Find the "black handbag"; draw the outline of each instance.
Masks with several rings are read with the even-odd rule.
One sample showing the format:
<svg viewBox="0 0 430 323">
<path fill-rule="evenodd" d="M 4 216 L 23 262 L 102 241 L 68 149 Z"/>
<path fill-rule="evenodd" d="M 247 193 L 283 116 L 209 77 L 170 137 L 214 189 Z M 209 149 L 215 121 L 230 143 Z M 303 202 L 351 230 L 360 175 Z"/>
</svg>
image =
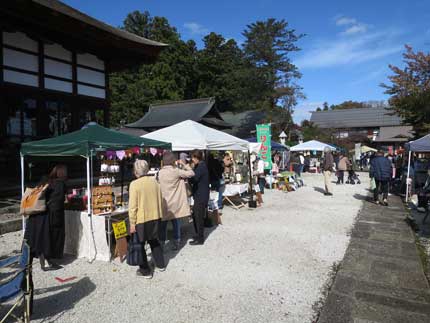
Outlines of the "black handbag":
<svg viewBox="0 0 430 323">
<path fill-rule="evenodd" d="M 128 242 L 127 253 L 126 261 L 128 265 L 133 266 L 138 266 L 143 264 L 143 260 L 142 253 L 143 252 L 142 248 L 144 248 L 142 243 L 139 240 L 138 234 L 137 233 L 133 233 L 130 238 Z"/>
</svg>

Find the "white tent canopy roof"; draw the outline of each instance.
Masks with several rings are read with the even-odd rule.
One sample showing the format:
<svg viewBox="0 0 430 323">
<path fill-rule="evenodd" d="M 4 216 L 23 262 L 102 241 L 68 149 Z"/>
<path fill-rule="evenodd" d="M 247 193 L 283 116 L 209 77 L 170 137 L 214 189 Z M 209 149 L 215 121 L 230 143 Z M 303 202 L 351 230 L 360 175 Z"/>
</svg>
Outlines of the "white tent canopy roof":
<svg viewBox="0 0 430 323">
<path fill-rule="evenodd" d="M 331 150 L 336 150 L 333 146 L 315 140 L 312 140 L 299 144 L 290 148 L 290 151 L 323 151 L 327 147 Z"/>
<path fill-rule="evenodd" d="M 171 126 L 146 134 L 141 137 L 150 139 L 165 138 L 165 141 L 171 143 L 173 151 L 188 151 L 196 149 L 205 150 L 232 150 L 247 151 L 249 148 L 249 143 L 246 141 L 228 134 L 205 126 L 191 120 L 187 120 Z"/>
</svg>

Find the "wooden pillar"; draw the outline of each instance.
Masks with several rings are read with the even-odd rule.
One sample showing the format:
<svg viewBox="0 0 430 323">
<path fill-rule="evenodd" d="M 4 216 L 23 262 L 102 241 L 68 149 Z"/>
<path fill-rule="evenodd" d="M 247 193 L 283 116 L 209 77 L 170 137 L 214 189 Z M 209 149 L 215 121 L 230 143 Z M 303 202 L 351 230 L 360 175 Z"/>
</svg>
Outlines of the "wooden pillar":
<svg viewBox="0 0 430 323">
<path fill-rule="evenodd" d="M 105 97 L 106 103 L 104 109 L 104 126 L 109 128 L 110 124 L 110 107 L 111 103 L 110 101 L 111 93 L 109 83 L 110 64 L 107 60 L 105 63 L 105 93 L 106 99 Z"/>
</svg>

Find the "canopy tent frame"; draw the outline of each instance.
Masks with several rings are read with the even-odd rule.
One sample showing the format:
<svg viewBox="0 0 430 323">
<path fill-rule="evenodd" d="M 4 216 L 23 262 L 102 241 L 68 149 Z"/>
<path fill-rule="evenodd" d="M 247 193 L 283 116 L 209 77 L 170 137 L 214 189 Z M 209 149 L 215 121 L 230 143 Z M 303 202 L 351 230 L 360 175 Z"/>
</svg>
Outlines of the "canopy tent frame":
<svg viewBox="0 0 430 323">
<path fill-rule="evenodd" d="M 164 142 L 142 138 L 120 133 L 116 131 L 105 128 L 95 123 L 90 123 L 79 130 L 65 135 L 39 141 L 24 143 L 20 153 L 21 165 L 21 193 L 24 197 L 25 183 L 25 156 L 35 156 L 42 157 L 46 156 L 65 157 L 73 157 L 78 156 L 86 159 L 87 204 L 87 213 L 92 237 L 94 238 L 94 232 L 92 218 L 93 217 L 92 210 L 93 170 L 93 158 L 97 151 L 119 150 L 137 146 L 142 147 L 154 145 L 158 147 L 167 149 L 171 148 L 171 144 Z M 22 232 L 25 233 L 25 219 L 23 215 L 22 222 Z M 94 241 L 95 253 L 94 257 L 90 262 L 95 261 L 97 254 L 97 249 Z M 110 139 L 114 138 L 110 144 L 106 136 L 111 136 Z M 103 137 L 103 140 L 97 141 L 97 136 Z M 80 139 L 76 142 L 76 136 Z M 90 243 L 87 247 L 91 248 Z M 78 146 L 85 146 L 83 148 Z"/>
<path fill-rule="evenodd" d="M 324 149 L 328 147 L 331 151 L 336 151 L 336 148 L 329 144 L 324 143 L 316 140 L 312 140 L 290 147 L 290 151 L 292 152 L 309 151 L 324 151 Z"/>
<path fill-rule="evenodd" d="M 247 141 L 228 134 L 218 130 L 213 129 L 191 120 L 186 120 L 171 126 L 157 130 L 153 132 L 146 134 L 140 137 L 151 139 L 171 142 L 172 146 L 172 151 L 188 151 L 196 149 L 206 151 L 226 151 L 230 150 L 237 151 L 247 151 L 248 155 L 250 154 L 250 143 Z M 252 170 L 250 162 L 248 162 L 250 182 L 250 186 L 249 187 L 252 193 Z M 251 193 L 251 200 L 253 200 L 253 196 Z M 248 160 L 250 161 L 250 156 L 248 156 Z"/>
<path fill-rule="evenodd" d="M 407 202 L 409 201 L 410 187 L 409 181 L 410 175 L 410 169 L 411 165 L 412 153 L 420 152 L 423 153 L 430 152 L 430 134 L 427 135 L 422 137 L 416 140 L 412 141 L 409 142 L 405 144 L 405 148 L 408 152 L 408 162 L 407 177 L 406 184 L 405 201 Z"/>
</svg>

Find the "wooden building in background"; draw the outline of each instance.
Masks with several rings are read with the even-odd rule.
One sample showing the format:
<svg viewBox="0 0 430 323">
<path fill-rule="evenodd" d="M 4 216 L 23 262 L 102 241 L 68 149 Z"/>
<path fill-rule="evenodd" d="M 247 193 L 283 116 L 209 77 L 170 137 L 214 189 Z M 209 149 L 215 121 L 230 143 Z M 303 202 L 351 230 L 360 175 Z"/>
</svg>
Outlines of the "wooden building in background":
<svg viewBox="0 0 430 323">
<path fill-rule="evenodd" d="M 9 176 L 13 177 L 19 175 L 18 164 L 19 151 L 21 142 L 41 139 L 59 135 L 79 129 L 89 121 L 95 121 L 109 127 L 109 73 L 120 71 L 138 64 L 155 62 L 160 50 L 167 45 L 146 39 L 108 25 L 56 0 L 5 0 L 0 2 L 0 177 Z"/>
</svg>

